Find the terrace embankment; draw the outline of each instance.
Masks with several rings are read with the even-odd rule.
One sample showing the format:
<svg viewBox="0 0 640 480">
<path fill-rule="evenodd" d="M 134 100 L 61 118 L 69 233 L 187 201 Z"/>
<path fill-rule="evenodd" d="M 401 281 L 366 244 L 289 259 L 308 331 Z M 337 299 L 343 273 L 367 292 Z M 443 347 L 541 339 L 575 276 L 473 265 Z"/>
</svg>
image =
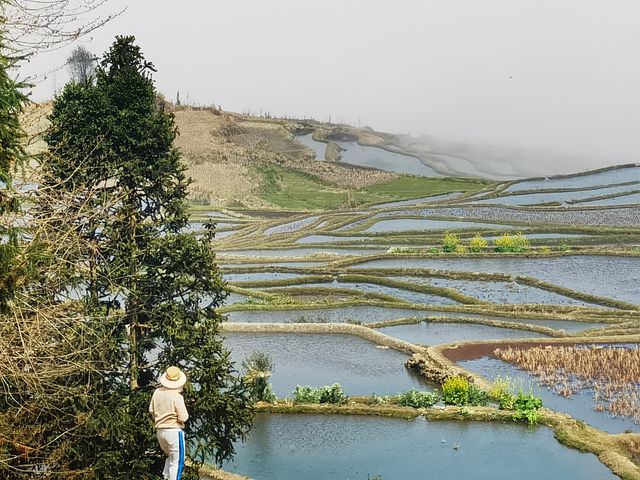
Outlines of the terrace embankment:
<svg viewBox="0 0 640 480">
<path fill-rule="evenodd" d="M 342 323 L 315 323 L 293 324 L 271 323 L 256 323 L 226 322 L 221 324 L 221 330 L 224 332 L 232 332 L 237 333 L 241 332 L 262 333 L 301 333 L 332 334 L 343 334 L 354 335 L 377 344 L 403 352 L 410 354 L 425 352 L 424 348 L 415 345 L 383 334 L 369 328 L 357 325 Z"/>
</svg>

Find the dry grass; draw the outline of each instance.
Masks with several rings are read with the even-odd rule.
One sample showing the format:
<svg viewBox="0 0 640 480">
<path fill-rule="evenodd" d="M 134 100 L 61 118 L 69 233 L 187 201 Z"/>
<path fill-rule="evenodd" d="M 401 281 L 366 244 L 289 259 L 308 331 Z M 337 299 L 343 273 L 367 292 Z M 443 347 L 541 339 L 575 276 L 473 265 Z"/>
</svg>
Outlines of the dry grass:
<svg viewBox="0 0 640 480">
<path fill-rule="evenodd" d="M 518 348 L 496 349 L 496 356 L 536 375 L 542 383 L 560 395 L 568 397 L 584 389 L 592 389 L 594 393 L 594 408 L 598 411 L 607 411 L 614 415 L 626 416 L 640 422 L 640 392 L 638 388 L 640 384 L 640 348 L 588 347 L 548 347 Z"/>
<path fill-rule="evenodd" d="M 311 151 L 294 140 L 287 128 L 280 123 L 255 121 L 231 114 L 215 115 L 211 111 L 184 109 L 175 111 L 176 121 L 180 134 L 175 144 L 181 149 L 188 164 L 190 174 L 196 181 L 195 189 L 200 192 L 216 192 L 214 196 L 220 203 L 230 202 L 238 198 L 244 198 L 243 203 L 255 206 L 261 205 L 252 195 L 256 190 L 246 189 L 248 181 L 255 187 L 257 178 L 248 176 L 244 182 L 237 183 L 237 169 L 227 172 L 220 168 L 198 168 L 199 165 L 224 164 L 226 169 L 231 164 L 245 168 L 244 173 L 249 172 L 251 166 L 269 164 L 281 166 L 308 175 L 337 188 L 358 189 L 388 181 L 398 177 L 398 174 L 347 167 L 343 165 L 313 161 Z"/>
<path fill-rule="evenodd" d="M 226 162 L 206 162 L 189 165 L 189 174 L 193 180 L 190 189 L 192 198 L 206 199 L 206 203 L 215 206 L 223 206 L 231 203 L 249 205 L 268 206 L 258 196 L 259 179 L 246 165 Z"/>
</svg>

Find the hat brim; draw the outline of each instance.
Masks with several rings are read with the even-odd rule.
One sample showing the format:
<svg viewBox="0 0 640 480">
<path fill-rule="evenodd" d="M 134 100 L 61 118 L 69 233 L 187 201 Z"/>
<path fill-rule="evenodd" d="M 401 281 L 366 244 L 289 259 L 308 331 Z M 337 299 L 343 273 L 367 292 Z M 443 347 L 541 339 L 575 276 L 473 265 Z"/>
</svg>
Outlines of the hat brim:
<svg viewBox="0 0 640 480">
<path fill-rule="evenodd" d="M 180 372 L 180 377 L 176 380 L 169 380 L 167 377 L 165 371 L 160 378 L 160 384 L 166 388 L 172 389 L 176 389 L 182 387 L 186 382 L 186 375 L 182 372 Z"/>
</svg>

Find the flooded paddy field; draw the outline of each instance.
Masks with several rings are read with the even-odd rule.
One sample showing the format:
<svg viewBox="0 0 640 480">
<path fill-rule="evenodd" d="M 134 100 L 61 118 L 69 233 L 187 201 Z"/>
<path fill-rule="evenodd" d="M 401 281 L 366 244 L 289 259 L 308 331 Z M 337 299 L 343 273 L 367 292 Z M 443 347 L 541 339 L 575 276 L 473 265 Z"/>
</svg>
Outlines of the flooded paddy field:
<svg viewBox="0 0 640 480">
<path fill-rule="evenodd" d="M 314 151 L 316 160 L 324 160 L 326 151 L 327 143 L 317 141 L 313 140 L 313 133 L 301 135 L 295 137 L 295 140 L 310 148 Z"/>
<path fill-rule="evenodd" d="M 313 244 L 336 243 L 363 243 L 369 240 L 369 237 L 355 236 L 337 236 L 327 235 L 315 234 L 302 237 L 295 242 L 301 244 Z"/>
<path fill-rule="evenodd" d="M 296 285 L 296 287 L 313 289 L 314 288 L 330 287 L 339 289 L 342 288 L 364 292 L 384 294 L 413 304 L 436 305 L 455 305 L 461 303 L 453 299 L 444 296 L 412 291 L 403 289 L 368 283 L 360 282 L 349 282 L 335 281 L 330 283 L 308 284 L 304 284 Z M 272 288 L 268 291 L 277 291 L 286 293 L 287 288 Z"/>
<path fill-rule="evenodd" d="M 439 216 L 454 217 L 465 219 L 524 223 L 534 225 L 539 224 L 543 225 L 547 224 L 597 226 L 620 226 L 637 227 L 640 223 L 640 206 L 635 206 L 601 209 L 574 208 L 534 209 L 484 206 L 456 206 L 421 208 L 409 210 L 398 210 L 379 213 L 381 217 L 414 216 L 437 217 Z"/>
<path fill-rule="evenodd" d="M 506 191 L 511 192 L 515 192 L 525 190 L 544 190 L 571 188 L 587 188 L 631 182 L 640 182 L 640 166 L 629 166 L 629 167 L 613 169 L 582 175 L 568 176 L 544 179 L 530 180 L 517 182 L 507 188 Z"/>
<path fill-rule="evenodd" d="M 411 206 L 423 204 L 427 204 L 443 202 L 459 198 L 463 194 L 458 192 L 452 192 L 454 193 L 443 194 L 424 197 L 401 201 L 390 202 L 373 205 L 371 209 L 385 209 L 398 207 Z"/>
<path fill-rule="evenodd" d="M 228 282 L 234 283 L 237 282 L 260 281 L 275 280 L 281 280 L 298 278 L 304 276 L 296 273 L 264 272 L 259 272 L 255 273 L 224 273 L 224 279 Z"/>
<path fill-rule="evenodd" d="M 412 343 L 427 345 L 434 345 L 473 340 L 492 340 L 514 338 L 527 338 L 546 337 L 546 335 L 532 331 L 501 328 L 486 325 L 467 323 L 438 323 L 422 322 L 417 324 L 392 326 L 376 329 L 381 333 Z"/>
<path fill-rule="evenodd" d="M 475 204 L 488 204 L 511 205 L 521 206 L 534 205 L 541 205 L 555 203 L 566 205 L 574 204 L 578 205 L 583 201 L 587 201 L 602 196 L 606 196 L 633 192 L 640 188 L 640 184 L 632 186 L 613 187 L 602 189 L 584 191 L 564 192 L 535 193 L 529 194 L 501 196 L 477 200 L 472 201 Z"/>
<path fill-rule="evenodd" d="M 591 294 L 622 300 L 626 302 L 640 304 L 640 257 L 576 255 L 544 258 L 522 258 L 494 257 L 488 258 L 478 257 L 403 259 L 375 260 L 354 265 L 353 269 L 374 268 L 421 268 L 461 272 L 501 273 L 517 276 L 529 276 L 558 285 Z"/>
<path fill-rule="evenodd" d="M 432 285 L 437 287 L 450 288 L 476 299 L 492 303 L 503 304 L 535 304 L 590 306 L 592 304 L 538 288 L 522 285 L 512 282 L 462 280 L 430 277 L 399 277 L 403 280 Z"/>
<path fill-rule="evenodd" d="M 391 220 L 380 220 L 370 227 L 364 230 L 364 232 L 371 233 L 391 232 L 417 230 L 443 230 L 470 229 L 478 229 L 482 228 L 498 230 L 509 230 L 515 227 L 508 225 L 473 222 L 440 220 L 424 219 L 426 220 L 416 219 L 395 219 Z"/>
<path fill-rule="evenodd" d="M 342 147 L 341 157 L 341 161 L 348 164 L 355 165 L 387 171 L 427 177 L 441 177 L 442 175 L 436 172 L 431 168 L 423 163 L 417 158 L 388 151 L 380 148 L 364 146 L 354 142 L 341 142 L 337 143 Z"/>
<path fill-rule="evenodd" d="M 593 454 L 585 454 L 563 446 L 554 439 L 552 430 L 543 427 L 527 428 L 519 425 L 495 423 L 431 422 L 420 419 L 409 421 L 398 419 L 350 416 L 306 415 L 261 415 L 256 416 L 255 427 L 247 442 L 236 446 L 238 452 L 234 462 L 225 464 L 224 469 L 262 480 L 294 479 L 322 480 L 332 478 L 400 480 L 414 478 L 437 478 L 450 478 L 455 465 L 455 478 L 471 478 L 479 480 L 492 480 L 496 478 L 517 478 L 523 480 L 538 480 L 542 478 L 578 478 L 583 480 L 617 479 Z"/>
<path fill-rule="evenodd" d="M 430 388 L 423 379 L 403 366 L 408 354 L 389 349 L 379 349 L 375 343 L 354 336 L 338 334 L 264 333 L 230 333 L 225 333 L 225 344 L 231 351 L 231 358 L 239 365 L 251 352 L 256 351 L 268 353 L 273 360 L 275 367 L 270 378 L 274 392 L 280 398 L 291 396 L 296 385 L 308 385 L 316 387 L 339 382 L 347 395 L 367 396 L 372 394 L 389 395 L 415 388 L 425 389 Z"/>
<path fill-rule="evenodd" d="M 579 205 L 582 206 L 604 206 L 627 205 L 636 205 L 640 204 L 640 193 L 632 193 L 632 194 L 617 196 L 616 197 L 599 199 L 588 201 L 581 202 Z"/>
</svg>

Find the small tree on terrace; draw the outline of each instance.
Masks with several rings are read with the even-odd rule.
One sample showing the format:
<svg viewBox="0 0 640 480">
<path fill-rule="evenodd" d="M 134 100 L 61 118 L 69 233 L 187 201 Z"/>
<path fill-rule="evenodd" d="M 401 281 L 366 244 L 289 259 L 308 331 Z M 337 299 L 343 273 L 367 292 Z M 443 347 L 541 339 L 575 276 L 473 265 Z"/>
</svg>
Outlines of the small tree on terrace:
<svg viewBox="0 0 640 480">
<path fill-rule="evenodd" d="M 67 61 L 67 66 L 71 76 L 72 81 L 79 83 L 90 81 L 93 77 L 95 73 L 96 58 L 84 46 L 77 46 L 72 52 Z"/>
<path fill-rule="evenodd" d="M 184 368 L 190 379 L 185 395 L 191 418 L 186 429 L 194 460 L 221 461 L 233 455 L 233 441 L 245 435 L 251 424 L 251 402 L 248 388 L 234 370 L 218 332 L 219 317 L 214 310 L 227 296 L 208 238 L 179 232 L 188 221 L 186 199 L 188 182 L 178 152 L 172 145 L 176 132 L 173 118 L 157 100 L 151 76 L 153 65 L 146 62 L 133 37 L 118 37 L 97 68 L 95 83 L 69 83 L 54 103 L 48 139 L 50 158 L 45 165 L 45 184 L 63 197 L 78 196 L 66 205 L 82 205 L 93 213 L 75 223 L 75 229 L 92 248 L 87 248 L 77 276 L 86 293 L 83 297 L 87 313 L 118 324 L 111 348 L 116 352 L 112 373 L 94 388 L 99 399 L 86 432 L 79 438 L 78 461 L 110 478 L 144 478 L 161 457 L 147 418 L 146 409 L 155 380 L 170 363 Z"/>
</svg>

